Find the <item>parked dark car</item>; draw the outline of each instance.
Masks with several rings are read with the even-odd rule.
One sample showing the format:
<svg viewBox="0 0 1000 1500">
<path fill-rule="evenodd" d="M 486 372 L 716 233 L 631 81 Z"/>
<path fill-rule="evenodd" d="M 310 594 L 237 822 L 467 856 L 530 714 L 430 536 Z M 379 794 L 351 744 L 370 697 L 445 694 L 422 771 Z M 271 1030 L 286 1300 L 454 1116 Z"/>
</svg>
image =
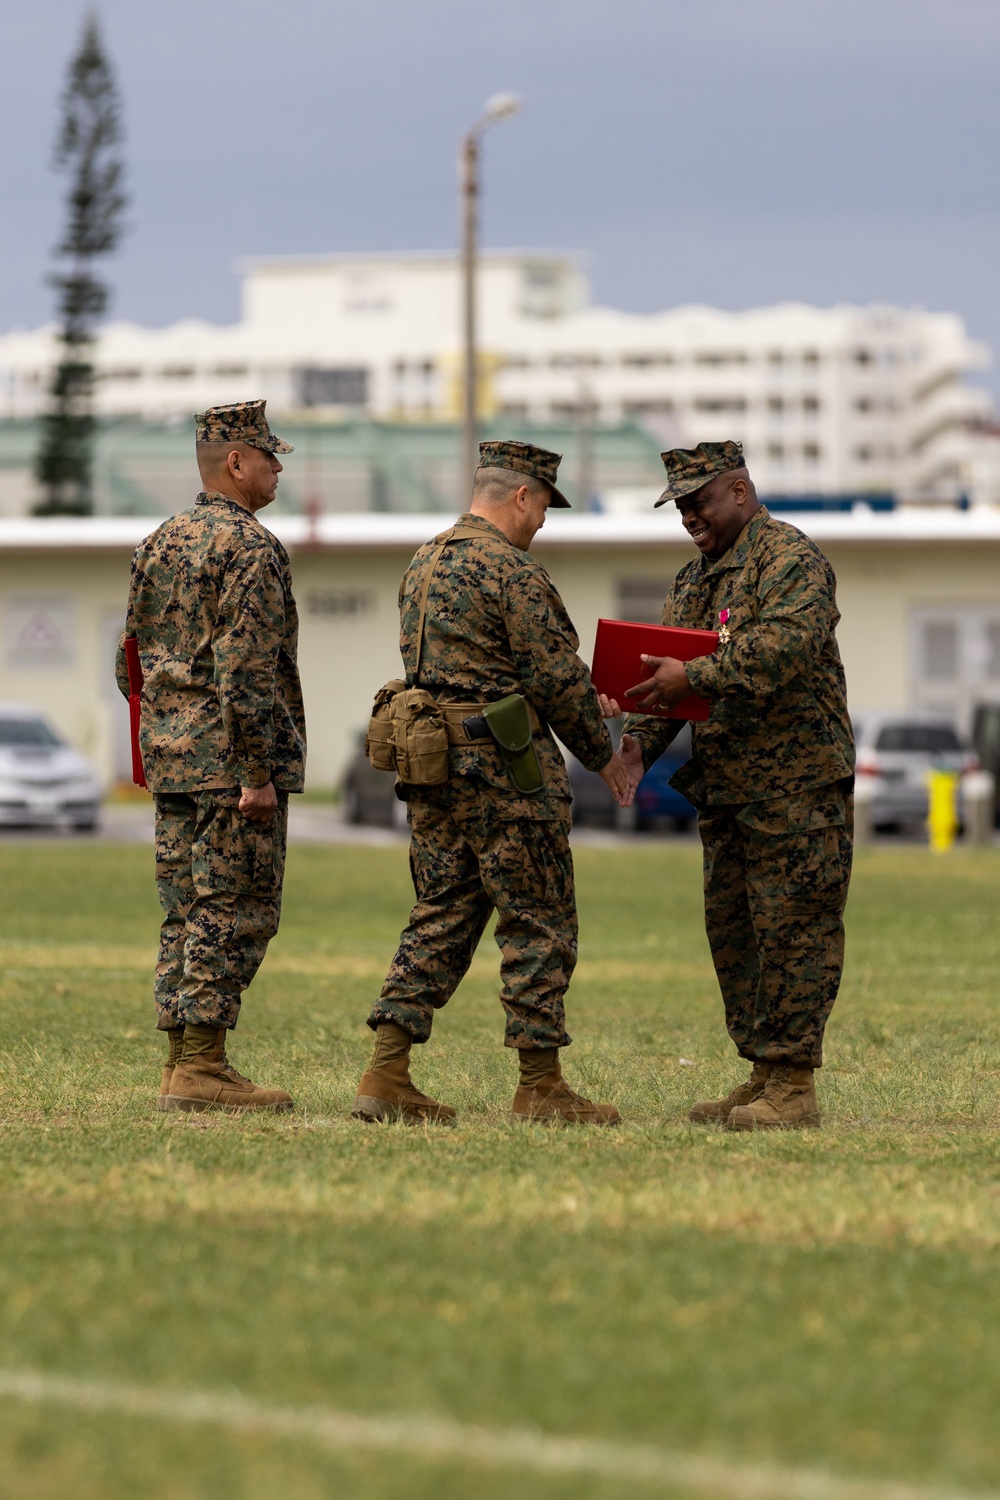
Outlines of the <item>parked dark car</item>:
<svg viewBox="0 0 1000 1500">
<path fill-rule="evenodd" d="M 689 801 L 669 785 L 669 779 L 691 757 L 691 725 L 685 724 L 674 741 L 647 772 L 639 786 L 632 810 L 617 807 L 607 786 L 597 774 L 587 771 L 575 757 L 569 756 L 569 772 L 573 798 L 573 820 L 575 824 L 594 824 L 646 830 L 668 822 L 679 831 L 688 828 L 696 816 L 696 810 Z M 617 746 L 620 733 L 619 724 L 613 723 L 609 726 Z"/>
<path fill-rule="evenodd" d="M 350 760 L 341 785 L 341 792 L 344 820 L 350 824 L 401 827 L 406 827 L 406 804 L 397 798 L 394 790 L 395 778 L 393 774 L 373 768 L 364 753 L 365 732 L 361 731 L 358 736 L 356 748 Z"/>
<path fill-rule="evenodd" d="M 994 823 L 1000 828 L 1000 702 L 979 704 L 974 708 L 972 731 L 972 743 L 982 768 L 994 777 Z"/>
</svg>

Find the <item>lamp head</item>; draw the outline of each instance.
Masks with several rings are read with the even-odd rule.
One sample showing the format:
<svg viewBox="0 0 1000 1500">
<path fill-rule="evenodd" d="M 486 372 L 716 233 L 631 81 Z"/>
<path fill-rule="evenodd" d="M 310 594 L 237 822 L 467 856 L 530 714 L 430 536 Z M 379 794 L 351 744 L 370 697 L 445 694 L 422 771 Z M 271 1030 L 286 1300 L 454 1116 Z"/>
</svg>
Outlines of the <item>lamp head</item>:
<svg viewBox="0 0 1000 1500">
<path fill-rule="evenodd" d="M 520 97 L 507 91 L 493 94 L 487 101 L 484 108 L 484 115 L 491 122 L 511 117 L 520 111 L 521 104 Z"/>
</svg>

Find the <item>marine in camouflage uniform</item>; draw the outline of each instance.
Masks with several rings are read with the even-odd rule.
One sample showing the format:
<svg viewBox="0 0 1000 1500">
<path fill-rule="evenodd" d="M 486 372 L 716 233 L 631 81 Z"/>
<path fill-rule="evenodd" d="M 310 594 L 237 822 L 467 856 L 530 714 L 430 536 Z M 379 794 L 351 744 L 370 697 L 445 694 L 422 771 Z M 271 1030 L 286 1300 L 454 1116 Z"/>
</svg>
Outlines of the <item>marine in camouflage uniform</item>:
<svg viewBox="0 0 1000 1500">
<path fill-rule="evenodd" d="M 273 1107 L 257 1097 L 281 1092 L 255 1089 L 224 1061 L 224 1034 L 237 1024 L 242 993 L 251 982 L 278 927 L 285 856 L 288 793 L 303 790 L 306 729 L 296 659 L 298 623 L 286 550 L 256 517 L 253 505 L 209 488 L 145 539 L 134 553 L 126 624 L 116 666 L 119 687 L 129 692 L 123 639 L 136 636 L 144 675 L 140 732 L 144 769 L 155 804 L 156 878 L 163 916 L 154 986 L 158 1028 L 167 1032 L 171 1045 L 159 1102 L 162 1107 L 196 1107 L 190 1086 L 183 1106 L 172 1098 L 182 1080 L 182 1049 L 191 1041 L 211 1042 L 219 1069 L 210 1104 L 221 1107 Z M 276 482 L 261 456 L 290 452 L 290 446 L 271 434 L 261 401 L 214 409 L 196 417 L 199 455 L 241 452 L 264 472 L 264 490 Z M 259 801 L 271 786 L 275 790 L 270 815 L 244 815 L 240 802 Z M 240 474 L 219 481 L 240 494 Z"/>
<path fill-rule="evenodd" d="M 408 686 L 415 686 L 422 597 L 430 568 L 418 681 L 445 709 L 463 704 L 468 715 L 513 693 L 523 694 L 538 714 L 532 741 L 545 779 L 542 791 L 524 796 L 514 785 L 491 739 L 452 743 L 449 780 L 440 786 L 398 786 L 407 800 L 411 834 L 410 859 L 416 902 L 368 1024 L 378 1035 L 376 1054 L 360 1085 L 354 1113 L 360 1117 L 450 1122 L 455 1112 L 415 1090 L 404 1063 L 409 1046 L 429 1039 L 435 1012 L 447 1003 L 465 974 L 494 909 L 498 914 L 496 940 L 501 952 L 501 1003 L 506 1014 L 505 1045 L 520 1051 L 521 1081 L 513 1113 L 603 1123 L 617 1121 L 617 1110 L 579 1099 L 561 1079 L 557 1051 L 571 1043 L 565 1027 L 564 998 L 577 958 L 577 915 L 569 836 L 571 795 L 565 763 L 553 737 L 554 730 L 586 767 L 602 773 L 613 759 L 613 748 L 587 668 L 577 654 L 578 638 L 559 595 L 542 565 L 484 514 L 471 513 L 417 552 L 400 587 L 401 649 Z M 486 478 L 507 470 L 511 494 L 522 477 L 534 481 L 544 504 L 567 505 L 554 484 L 559 456 L 524 443 L 482 443 L 474 508 Z M 394 1041 L 399 1055 L 387 1083 L 385 1050 Z"/>
<path fill-rule="evenodd" d="M 690 688 L 712 701 L 709 721 L 692 723 L 693 754 L 672 783 L 697 805 L 704 855 L 706 925 L 730 1035 L 740 1055 L 755 1065 L 751 1080 L 721 1101 L 706 1101 L 692 1110 L 694 1120 L 722 1119 L 733 1128 L 819 1123 L 812 1073 L 821 1066 L 824 1029 L 838 991 L 844 956 L 843 915 L 851 869 L 854 748 L 842 665 L 834 631 L 839 620 L 833 570 L 823 553 L 795 527 L 772 517 L 763 506 L 755 509 L 723 556 L 701 555 L 679 570 L 661 617 L 666 625 L 722 631 L 717 652 L 683 664 Z M 670 481 L 661 501 L 679 502 L 689 528 L 698 533 L 697 502 L 709 483 L 746 474 L 740 444 L 727 442 L 663 454 Z M 680 721 L 633 714 L 624 725 L 640 746 L 647 769 L 676 735 Z M 789 1074 L 798 1076 L 801 1089 L 788 1086 Z"/>
</svg>

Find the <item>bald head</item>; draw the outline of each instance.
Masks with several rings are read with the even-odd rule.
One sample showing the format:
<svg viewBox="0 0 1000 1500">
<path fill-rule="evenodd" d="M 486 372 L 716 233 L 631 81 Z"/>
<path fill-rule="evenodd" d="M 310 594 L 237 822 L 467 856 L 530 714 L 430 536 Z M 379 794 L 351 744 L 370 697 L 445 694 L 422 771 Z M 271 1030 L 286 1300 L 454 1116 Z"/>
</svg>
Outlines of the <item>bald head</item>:
<svg viewBox="0 0 1000 1500">
<path fill-rule="evenodd" d="M 510 469 L 480 465 L 476 472 L 470 513 L 487 519 L 507 536 L 517 547 L 526 550 L 544 522 L 552 491 L 546 482 Z"/>
<path fill-rule="evenodd" d="M 282 466 L 275 454 L 261 449 L 251 443 L 228 440 L 196 441 L 196 458 L 203 486 L 206 490 L 219 493 L 235 501 L 254 513 L 273 501 Z"/>
<path fill-rule="evenodd" d="M 253 445 L 241 442 L 211 440 L 196 442 L 196 457 L 199 473 L 203 481 L 207 484 L 222 476 L 228 475 L 228 458 L 231 453 L 237 453 L 242 459 Z"/>
<path fill-rule="evenodd" d="M 509 502 L 519 489 L 526 487 L 531 494 L 544 494 L 547 500 L 550 493 L 549 486 L 537 478 L 506 468 L 480 466 L 476 471 L 473 490 L 473 501 L 489 506 L 501 506 Z"/>
</svg>

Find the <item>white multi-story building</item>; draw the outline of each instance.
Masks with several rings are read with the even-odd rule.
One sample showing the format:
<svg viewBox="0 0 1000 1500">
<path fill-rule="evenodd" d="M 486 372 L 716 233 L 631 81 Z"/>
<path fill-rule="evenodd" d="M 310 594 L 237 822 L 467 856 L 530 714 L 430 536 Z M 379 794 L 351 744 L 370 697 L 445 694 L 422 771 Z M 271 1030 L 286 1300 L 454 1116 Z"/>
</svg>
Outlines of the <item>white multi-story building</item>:
<svg viewBox="0 0 1000 1500">
<path fill-rule="evenodd" d="M 590 305 L 586 281 L 573 257 L 540 253 L 487 253 L 482 258 L 479 285 L 482 414 L 506 418 L 515 437 L 518 421 L 599 422 L 636 416 L 672 446 L 725 437 L 741 437 L 759 489 L 766 494 L 861 494 L 886 491 L 911 499 L 949 499 L 975 488 L 979 499 L 999 500 L 1000 471 L 983 453 L 990 398 L 963 378 L 987 362 L 987 350 L 970 340 L 956 315 L 879 306 L 820 309 L 793 303 L 735 313 L 692 305 L 648 316 Z M 274 415 L 294 413 L 332 420 L 347 415 L 444 424 L 458 420 L 461 367 L 459 269 L 454 254 L 285 257 L 245 265 L 242 320 L 227 328 L 189 319 L 160 330 L 117 322 L 104 328 L 97 350 L 99 414 L 156 421 L 185 416 L 206 405 L 264 395 Z M 0 337 L 0 416 L 23 418 L 42 411 L 57 347 L 52 327 Z"/>
</svg>

